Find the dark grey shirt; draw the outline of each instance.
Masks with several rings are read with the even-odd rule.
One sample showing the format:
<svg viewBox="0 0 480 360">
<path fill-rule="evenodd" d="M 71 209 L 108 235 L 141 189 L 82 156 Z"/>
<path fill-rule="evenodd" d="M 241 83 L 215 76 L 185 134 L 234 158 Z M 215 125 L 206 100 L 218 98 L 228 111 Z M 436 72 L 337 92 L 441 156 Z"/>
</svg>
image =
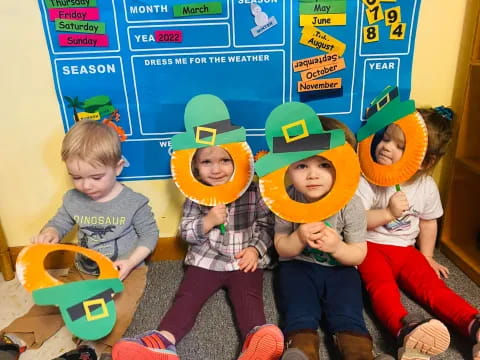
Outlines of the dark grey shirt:
<svg viewBox="0 0 480 360">
<path fill-rule="evenodd" d="M 159 231 L 151 208 L 148 204 L 149 200 L 144 196 L 123 185 L 122 191 L 112 200 L 105 202 L 98 202 L 94 201 L 84 194 L 74 189 L 68 191 L 64 196 L 62 205 L 54 217 L 44 226 L 55 228 L 62 239 L 77 223 L 79 227 L 78 234 L 78 243 L 83 247 L 95 250 L 108 257 L 113 261 L 128 258 L 137 247 L 143 246 L 153 251 L 158 241 Z M 92 274 L 98 274 L 96 263 L 77 253 L 76 264 L 79 270 Z"/>
<path fill-rule="evenodd" d="M 366 213 L 361 199 L 355 195 L 342 209 L 330 217 L 322 221 L 327 222 L 337 231 L 342 240 L 348 243 L 362 242 L 366 241 Z M 311 249 L 306 248 L 302 253 L 294 257 L 288 258 L 280 257 L 279 261 L 296 260 L 301 260 L 316 263 L 327 266 L 334 266 L 339 264 L 330 254 Z M 291 234 L 302 224 L 289 222 L 275 215 L 275 233 L 286 234 Z M 290 186 L 287 191 L 291 198 L 302 203 L 307 203 L 302 193 L 298 192 L 293 186 Z"/>
</svg>

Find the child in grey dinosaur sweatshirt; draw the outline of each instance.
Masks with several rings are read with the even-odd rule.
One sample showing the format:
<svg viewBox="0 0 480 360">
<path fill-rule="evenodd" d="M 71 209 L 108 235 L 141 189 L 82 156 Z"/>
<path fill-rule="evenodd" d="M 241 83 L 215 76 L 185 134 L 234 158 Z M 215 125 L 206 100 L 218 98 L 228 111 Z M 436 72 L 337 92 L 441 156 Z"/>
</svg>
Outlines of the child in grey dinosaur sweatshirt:
<svg viewBox="0 0 480 360">
<path fill-rule="evenodd" d="M 159 234 L 158 228 L 147 198 L 118 182 L 116 177 L 121 173 L 124 163 L 121 154 L 119 137 L 114 130 L 101 122 L 82 120 L 70 129 L 63 140 L 61 154 L 75 187 L 65 194 L 62 205 L 54 216 L 32 240 L 32 243 L 58 243 L 74 226 L 78 224 L 78 241 L 80 246 L 95 250 L 110 258 L 119 270 L 119 275 L 125 290 L 115 296 L 117 322 L 109 335 L 97 341 L 95 345 L 97 352 L 109 352 L 113 344 L 120 339 L 130 324 L 145 287 L 147 270 L 143 260 L 155 249 Z M 49 307 L 34 305 L 27 314 L 15 320 L 0 332 L 19 345 L 21 350 L 39 347 L 63 326 L 63 321 L 57 308 Z M 98 268 L 95 262 L 76 252 L 75 266 L 62 278 L 62 282 L 68 282 L 94 278 L 98 273 Z"/>
</svg>

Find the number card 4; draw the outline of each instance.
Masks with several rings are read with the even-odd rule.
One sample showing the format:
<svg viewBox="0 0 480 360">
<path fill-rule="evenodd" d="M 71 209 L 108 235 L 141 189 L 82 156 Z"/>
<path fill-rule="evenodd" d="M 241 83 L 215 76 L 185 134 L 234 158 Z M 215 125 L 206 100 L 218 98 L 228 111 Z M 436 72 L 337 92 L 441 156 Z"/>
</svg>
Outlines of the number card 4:
<svg viewBox="0 0 480 360">
<path fill-rule="evenodd" d="M 183 34 L 181 30 L 159 30 L 154 33 L 156 42 L 182 42 L 183 40 Z"/>
<path fill-rule="evenodd" d="M 390 37 L 391 40 L 403 40 L 405 36 L 407 25 L 406 23 L 396 23 L 391 26 Z"/>
</svg>

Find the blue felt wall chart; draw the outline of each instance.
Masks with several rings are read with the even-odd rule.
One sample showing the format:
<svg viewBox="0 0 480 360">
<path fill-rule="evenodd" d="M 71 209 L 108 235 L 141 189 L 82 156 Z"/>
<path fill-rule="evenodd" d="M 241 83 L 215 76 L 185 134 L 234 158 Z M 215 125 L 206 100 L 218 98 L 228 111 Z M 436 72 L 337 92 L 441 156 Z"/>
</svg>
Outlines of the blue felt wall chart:
<svg viewBox="0 0 480 360">
<path fill-rule="evenodd" d="M 120 180 L 170 179 L 170 140 L 173 135 L 184 130 L 184 108 L 189 99 L 198 94 L 209 93 L 218 96 L 227 104 L 233 122 L 247 128 L 247 139 L 254 152 L 267 148 L 264 138 L 264 121 L 275 106 L 288 101 L 303 101 L 321 114 L 339 119 L 356 132 L 361 125 L 365 109 L 377 94 L 388 85 L 398 86 L 402 100 L 410 95 L 412 61 L 420 0 L 227 0 L 202 2 L 194 0 L 38 0 L 51 61 L 53 76 L 65 131 L 77 121 L 88 119 L 103 121 L 114 127 L 121 137 L 123 152 L 128 164 L 120 176 Z"/>
</svg>

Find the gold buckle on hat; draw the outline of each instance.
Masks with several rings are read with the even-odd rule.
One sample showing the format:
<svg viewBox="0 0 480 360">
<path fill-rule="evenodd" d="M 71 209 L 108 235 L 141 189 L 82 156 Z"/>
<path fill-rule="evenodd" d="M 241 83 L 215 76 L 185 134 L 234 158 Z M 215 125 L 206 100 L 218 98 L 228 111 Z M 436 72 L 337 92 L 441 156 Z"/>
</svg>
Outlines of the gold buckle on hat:
<svg viewBox="0 0 480 360">
<path fill-rule="evenodd" d="M 205 127 L 203 127 L 200 126 L 196 128 L 196 137 L 195 139 L 196 143 L 209 145 L 213 146 L 215 143 L 216 136 L 217 132 L 217 129 L 213 128 Z M 211 141 L 204 140 L 200 139 L 200 134 L 202 131 L 207 132 L 212 134 L 212 137 Z"/>
<path fill-rule="evenodd" d="M 379 111 L 384 107 L 391 101 L 390 97 L 390 93 L 387 93 L 384 97 L 377 102 L 376 102 L 375 106 L 376 104 L 377 111 Z M 382 103 L 381 105 L 382 101 L 386 101 L 383 104 Z"/>
<path fill-rule="evenodd" d="M 84 308 L 87 321 L 91 321 L 110 316 L 104 299 L 100 297 L 100 299 L 89 300 L 83 302 L 83 306 Z M 94 305 L 101 305 L 102 309 L 102 313 L 101 313 L 97 315 L 92 315 L 92 314 L 89 307 L 93 306 Z"/>
<path fill-rule="evenodd" d="M 304 119 L 303 119 L 288 124 L 281 127 L 286 143 L 289 143 L 309 136 L 308 130 Z M 302 130 L 302 133 L 298 135 L 292 137 L 288 134 L 288 130 L 292 128 L 297 126 L 301 126 Z"/>
</svg>

